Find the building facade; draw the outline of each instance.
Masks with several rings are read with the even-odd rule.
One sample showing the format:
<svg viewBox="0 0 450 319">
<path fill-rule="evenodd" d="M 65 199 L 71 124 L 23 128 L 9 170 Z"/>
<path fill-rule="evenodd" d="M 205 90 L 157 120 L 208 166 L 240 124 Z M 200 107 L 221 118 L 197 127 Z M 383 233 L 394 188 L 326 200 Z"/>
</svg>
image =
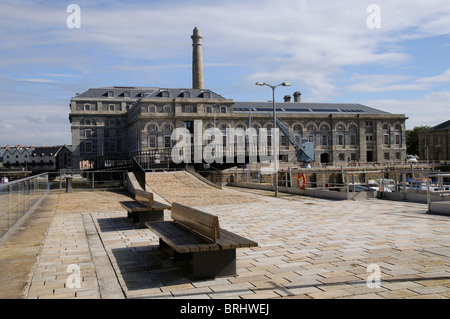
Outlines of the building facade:
<svg viewBox="0 0 450 319">
<path fill-rule="evenodd" d="M 450 120 L 449 120 L 420 133 L 419 136 L 419 157 L 421 160 L 440 161 L 446 161 L 450 160 Z"/>
<path fill-rule="evenodd" d="M 5 147 L 2 152 L 3 166 L 6 168 L 20 168 L 28 171 L 39 172 L 43 172 L 56 171 L 60 169 L 73 168 L 72 154 L 70 146 L 64 145 L 59 146 L 45 146 L 39 147 L 31 146 L 29 147 L 25 146 Z"/>
<path fill-rule="evenodd" d="M 202 130 L 212 127 L 219 128 L 224 134 L 227 128 L 247 128 L 254 127 L 257 131 L 262 128 L 271 129 L 273 125 L 272 112 L 272 102 L 239 102 L 225 98 L 210 90 L 203 88 L 203 79 L 202 48 L 200 30 L 195 27 L 193 37 L 193 88 L 123 87 L 114 87 L 92 88 L 72 98 L 70 102 L 70 116 L 74 162 L 76 167 L 87 168 L 100 156 L 112 156 L 117 154 L 159 150 L 174 147 L 171 137 L 173 129 L 183 127 L 191 131 L 196 120 L 202 120 Z M 307 140 L 314 143 L 315 163 L 335 165 L 345 165 L 358 162 L 365 163 L 369 162 L 390 163 L 404 160 L 406 155 L 405 114 L 393 114 L 358 104 L 316 103 L 304 103 L 300 101 L 301 92 L 293 92 L 294 98 L 291 102 L 291 96 L 285 96 L 283 101 L 277 103 L 277 118 L 285 124 L 298 140 Z M 283 162 L 297 164 L 294 148 L 284 134 L 280 133 L 280 153 Z"/>
<path fill-rule="evenodd" d="M 172 132 L 175 128 L 184 127 L 191 130 L 195 120 L 202 120 L 203 130 L 212 127 L 217 127 L 225 134 L 227 128 L 247 128 L 254 127 L 257 131 L 261 128 L 271 129 L 274 121 L 269 114 L 273 111 L 272 102 L 234 102 L 206 89 L 179 89 L 107 87 L 91 89 L 71 99 L 71 124 L 74 164 L 81 162 L 85 164 L 94 161 L 96 157 L 131 152 L 138 152 L 171 148 L 174 143 L 171 138 Z M 385 112 L 358 104 L 336 104 L 289 102 L 277 103 L 277 116 L 300 140 L 305 139 L 315 144 L 315 163 L 342 165 L 358 162 L 365 163 L 369 162 L 388 163 L 403 161 L 406 155 L 405 116 Z M 296 163 L 295 151 L 284 135 L 280 133 L 280 152 L 284 162 Z"/>
</svg>

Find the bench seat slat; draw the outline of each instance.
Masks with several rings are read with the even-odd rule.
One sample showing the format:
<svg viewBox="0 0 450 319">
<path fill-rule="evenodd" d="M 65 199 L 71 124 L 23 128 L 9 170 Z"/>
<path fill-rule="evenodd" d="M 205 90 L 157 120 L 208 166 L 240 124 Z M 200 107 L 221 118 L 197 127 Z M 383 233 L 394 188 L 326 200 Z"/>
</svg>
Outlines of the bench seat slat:
<svg viewBox="0 0 450 319">
<path fill-rule="evenodd" d="M 151 206 L 145 205 L 139 202 L 135 201 L 123 201 L 119 203 L 121 204 L 121 206 L 128 211 L 133 212 L 148 211 L 170 209 L 171 207 L 172 206 L 168 205 L 158 202 L 155 201 L 153 205 Z"/>
<path fill-rule="evenodd" d="M 220 229 L 220 232 L 221 236 L 219 240 L 218 238 L 217 244 L 221 246 L 222 249 L 245 248 L 243 247 L 255 247 L 259 245 L 255 242 L 243 237 L 231 232 L 224 229 Z"/>
<path fill-rule="evenodd" d="M 208 243 L 204 240 L 191 233 L 191 232 L 184 229 L 172 222 L 147 222 L 146 225 L 149 228 L 165 242 L 172 248 L 176 251 L 180 253 L 186 253 L 203 251 L 218 250 L 219 246 L 213 243 Z"/>
</svg>

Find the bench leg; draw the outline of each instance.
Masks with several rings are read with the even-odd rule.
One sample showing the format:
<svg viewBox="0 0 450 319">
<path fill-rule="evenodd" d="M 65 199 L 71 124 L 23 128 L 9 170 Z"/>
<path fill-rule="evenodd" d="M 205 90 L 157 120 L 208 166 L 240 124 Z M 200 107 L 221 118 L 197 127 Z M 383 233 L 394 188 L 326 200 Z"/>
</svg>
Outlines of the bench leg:
<svg viewBox="0 0 450 319">
<path fill-rule="evenodd" d="M 135 213 L 133 213 L 129 211 L 127 213 L 127 219 L 133 223 L 138 223 L 139 221 L 139 216 Z"/>
<path fill-rule="evenodd" d="M 208 278 L 212 278 L 222 276 L 232 276 L 236 275 L 236 249 L 229 249 L 225 250 L 221 250 L 200 252 L 196 252 L 192 254 L 192 259 L 193 275 L 194 279 Z"/>
<path fill-rule="evenodd" d="M 164 221 L 164 210 L 159 210 L 157 211 L 149 211 L 139 212 L 138 215 L 138 221 L 140 225 L 140 228 L 146 228 L 145 222 L 150 221 L 160 222 Z"/>
</svg>

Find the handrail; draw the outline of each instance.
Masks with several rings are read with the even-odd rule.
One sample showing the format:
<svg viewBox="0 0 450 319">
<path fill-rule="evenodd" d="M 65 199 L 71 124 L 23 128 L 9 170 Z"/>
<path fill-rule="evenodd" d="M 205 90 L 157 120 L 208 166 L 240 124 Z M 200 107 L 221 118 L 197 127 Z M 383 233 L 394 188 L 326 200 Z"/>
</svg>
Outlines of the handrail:
<svg viewBox="0 0 450 319">
<path fill-rule="evenodd" d="M 4 243 L 7 239 L 35 207 L 45 196 L 48 192 L 49 185 L 47 172 L 41 174 L 18 180 L 6 183 L 0 185 L 0 245 Z"/>
<path fill-rule="evenodd" d="M 145 171 L 137 160 L 134 156 L 132 156 L 133 164 L 133 171 L 139 184 L 144 191 L 145 189 Z"/>
</svg>

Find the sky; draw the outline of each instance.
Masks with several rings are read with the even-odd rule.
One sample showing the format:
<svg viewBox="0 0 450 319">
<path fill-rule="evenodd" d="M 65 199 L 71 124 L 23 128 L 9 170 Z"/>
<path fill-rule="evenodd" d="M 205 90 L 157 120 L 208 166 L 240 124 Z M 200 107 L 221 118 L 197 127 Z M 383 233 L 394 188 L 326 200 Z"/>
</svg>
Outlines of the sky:
<svg viewBox="0 0 450 319">
<path fill-rule="evenodd" d="M 450 0 L 338 0 L 334 1 L 314 0 L 228 0 L 88 1 L 0 0 L 0 145 L 52 145 L 71 144 L 69 104 L 72 97 L 93 87 L 118 86 L 131 86 L 171 88 L 192 88 L 191 64 L 192 60 L 192 31 L 199 26 L 203 37 L 204 82 L 206 88 L 234 101 L 266 101 L 272 98 L 271 88 L 254 86 L 258 80 L 274 85 L 289 81 L 293 86 L 276 88 L 276 100 L 281 102 L 284 96 L 300 90 L 303 102 L 332 103 L 358 103 L 396 114 L 406 114 L 406 129 L 424 125 L 434 126 L 450 119 Z"/>
</svg>

